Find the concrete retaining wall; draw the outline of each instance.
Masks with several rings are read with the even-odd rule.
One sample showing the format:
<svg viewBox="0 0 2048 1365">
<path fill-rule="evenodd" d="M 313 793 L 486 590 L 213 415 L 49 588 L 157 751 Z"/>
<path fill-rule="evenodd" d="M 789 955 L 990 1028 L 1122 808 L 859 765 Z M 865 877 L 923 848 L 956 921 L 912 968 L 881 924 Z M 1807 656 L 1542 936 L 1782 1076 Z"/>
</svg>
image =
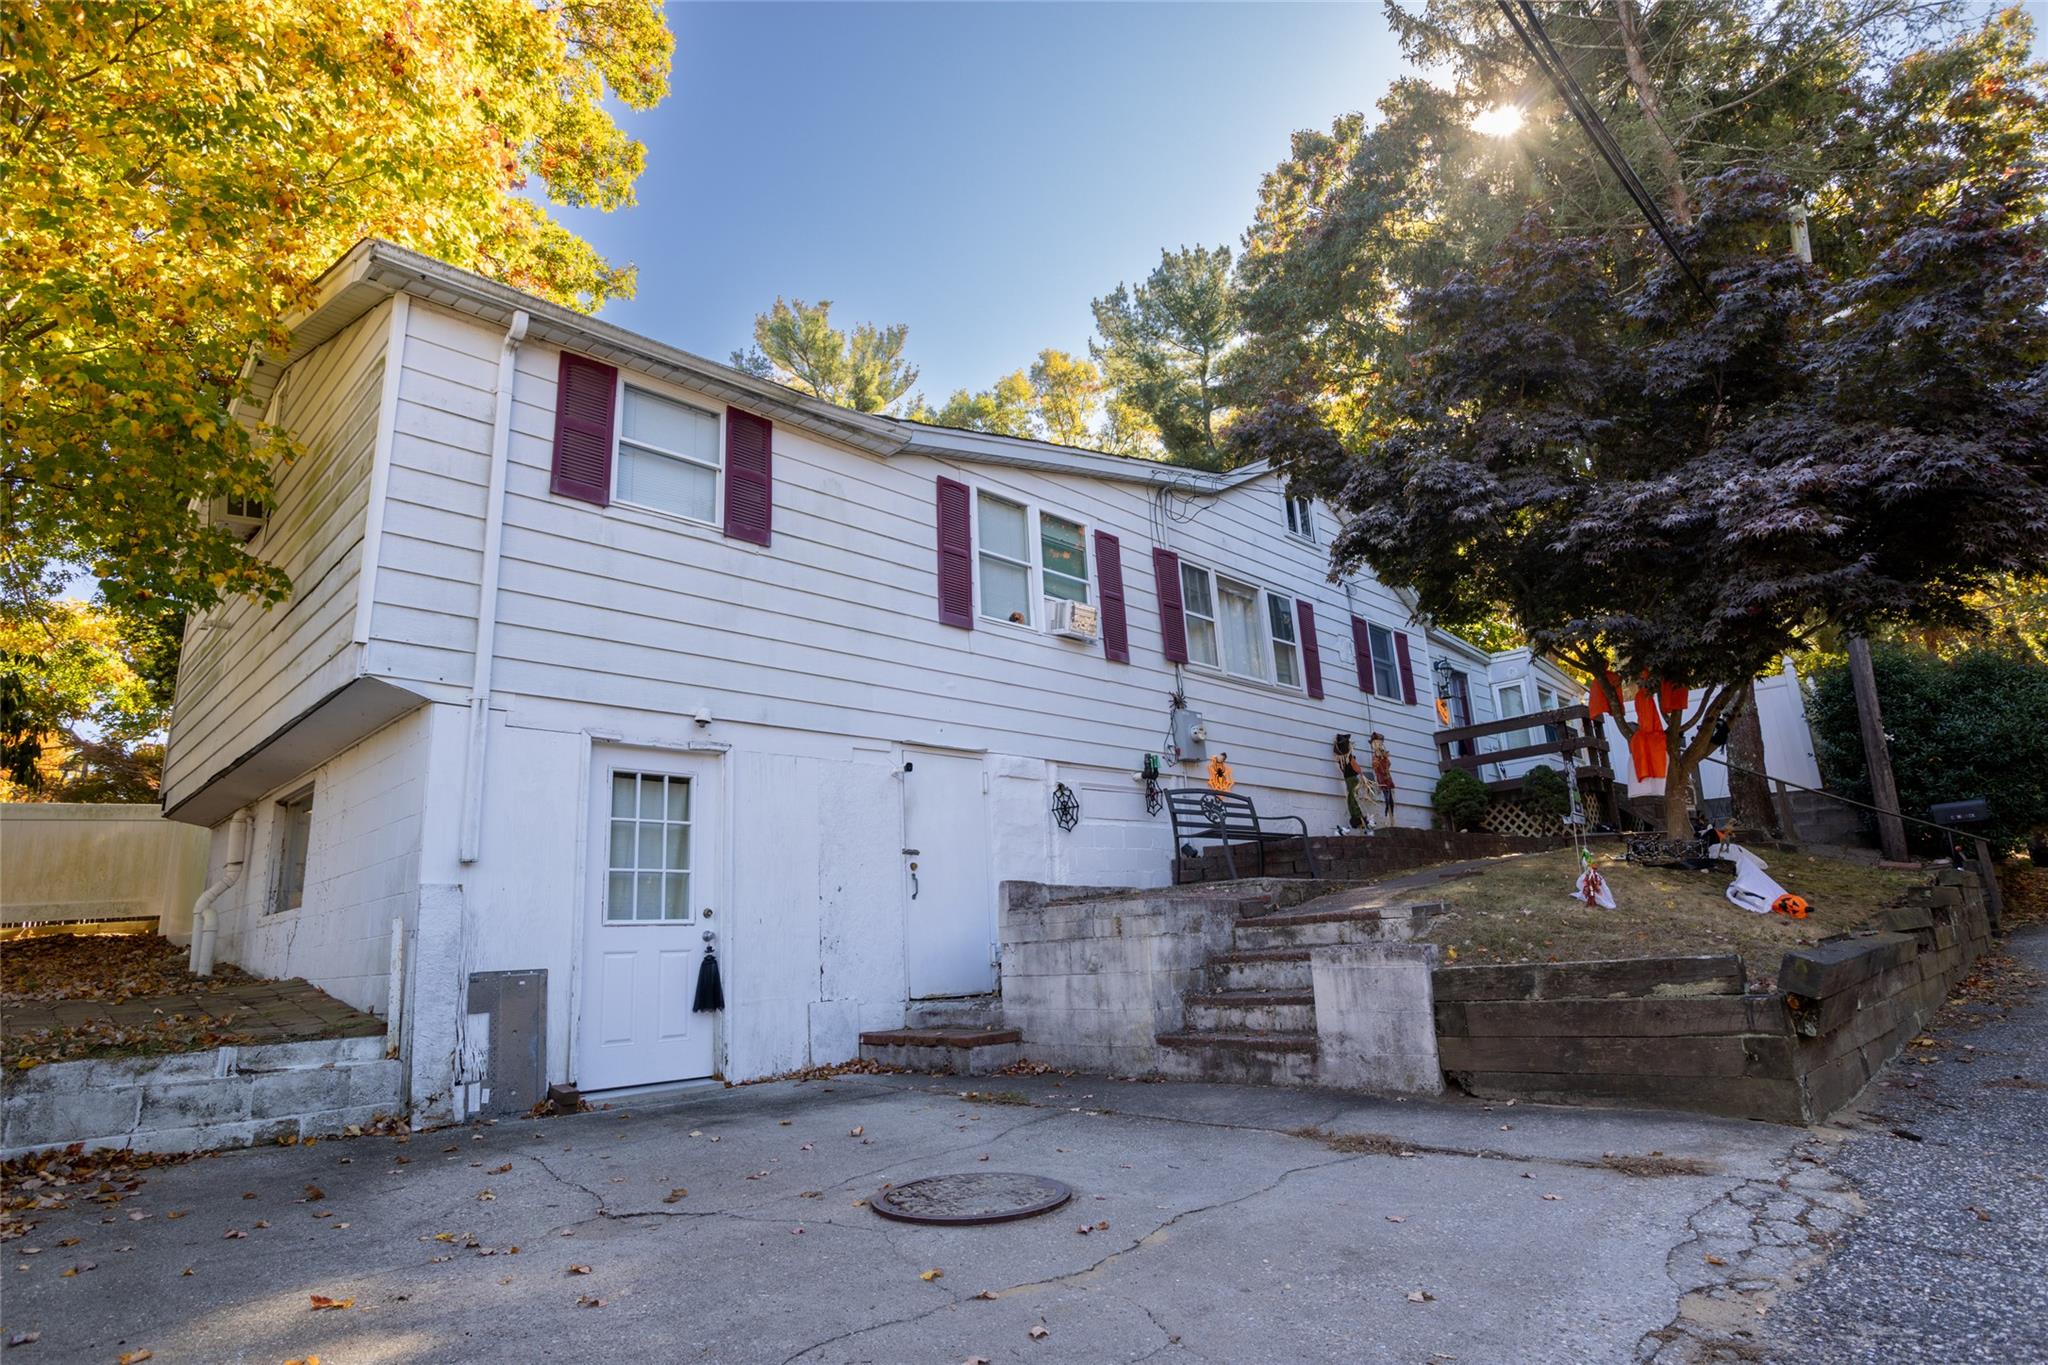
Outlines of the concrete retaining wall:
<svg viewBox="0 0 2048 1365">
<path fill-rule="evenodd" d="M 1742 963 L 1734 956 L 1438 969 L 1435 974 L 1435 1018 L 1443 1066 L 1454 1082 L 1474 1095 L 1572 1103 L 1624 1103 L 1791 1123 L 1819 1122 L 1846 1105 L 1919 1032 L 1991 941 L 1981 882 L 1974 871 L 1943 870 L 1904 906 L 1884 911 L 1850 936 L 1785 955 L 1772 993 L 1746 993 Z"/>
<path fill-rule="evenodd" d="M 50 1064 L 8 1075 L 0 1108 L 0 1158 L 9 1159 L 44 1148 L 82 1142 L 88 1149 L 117 1148 L 153 1152 L 201 1151 L 341 1132 L 401 1112 L 401 1063 L 385 1058 L 386 1038 L 375 1036 L 216 1049 L 168 1056 Z"/>
</svg>

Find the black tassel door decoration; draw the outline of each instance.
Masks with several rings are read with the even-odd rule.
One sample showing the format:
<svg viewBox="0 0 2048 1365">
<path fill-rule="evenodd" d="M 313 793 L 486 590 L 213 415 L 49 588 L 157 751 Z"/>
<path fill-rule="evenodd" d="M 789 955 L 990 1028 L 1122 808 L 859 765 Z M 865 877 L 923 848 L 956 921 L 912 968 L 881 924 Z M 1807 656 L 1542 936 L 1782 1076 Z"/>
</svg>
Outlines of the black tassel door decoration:
<svg viewBox="0 0 2048 1365">
<path fill-rule="evenodd" d="M 692 1012 L 711 1012 L 722 1011 L 725 1005 L 718 961 L 714 950 L 707 946 L 700 968 L 692 1008 Z"/>
</svg>

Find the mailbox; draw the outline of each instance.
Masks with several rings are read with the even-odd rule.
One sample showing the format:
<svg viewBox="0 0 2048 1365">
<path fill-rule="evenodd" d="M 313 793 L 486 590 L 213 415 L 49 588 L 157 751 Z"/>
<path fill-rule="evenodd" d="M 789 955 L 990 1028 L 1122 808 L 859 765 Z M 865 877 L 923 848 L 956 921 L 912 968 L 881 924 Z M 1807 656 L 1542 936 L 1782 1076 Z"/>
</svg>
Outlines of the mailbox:
<svg viewBox="0 0 2048 1365">
<path fill-rule="evenodd" d="M 1987 801 L 1983 799 L 1971 799 L 1959 801 L 1933 804 L 1927 809 L 1930 821 L 1948 828 L 1960 828 L 1989 824 L 1991 817 Z"/>
</svg>

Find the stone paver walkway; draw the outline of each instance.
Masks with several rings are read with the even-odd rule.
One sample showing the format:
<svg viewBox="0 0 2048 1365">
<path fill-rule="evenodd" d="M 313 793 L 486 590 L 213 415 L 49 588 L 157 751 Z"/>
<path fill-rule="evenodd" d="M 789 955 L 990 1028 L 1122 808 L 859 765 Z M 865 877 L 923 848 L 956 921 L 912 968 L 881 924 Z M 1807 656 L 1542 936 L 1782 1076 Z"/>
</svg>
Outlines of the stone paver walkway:
<svg viewBox="0 0 2048 1365">
<path fill-rule="evenodd" d="M 179 1014 L 197 1028 L 244 1035 L 249 1043 L 272 1043 L 318 1038 L 366 1036 L 384 1032 L 384 1021 L 349 1006 L 302 980 L 249 979 L 222 983 L 206 991 L 137 997 L 118 1002 L 87 1000 L 10 1002 L 0 1007 L 0 1030 L 10 1035 L 42 1030 L 113 1027 L 131 1030 Z"/>
</svg>

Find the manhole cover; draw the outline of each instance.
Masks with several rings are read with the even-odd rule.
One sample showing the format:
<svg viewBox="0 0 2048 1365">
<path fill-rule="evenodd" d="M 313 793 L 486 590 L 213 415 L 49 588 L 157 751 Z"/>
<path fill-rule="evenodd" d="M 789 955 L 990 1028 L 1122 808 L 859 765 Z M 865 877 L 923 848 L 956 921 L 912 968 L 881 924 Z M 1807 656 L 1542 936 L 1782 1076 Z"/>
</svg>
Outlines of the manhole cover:
<svg viewBox="0 0 2048 1365">
<path fill-rule="evenodd" d="M 895 1220 L 934 1224 L 982 1224 L 1033 1217 L 1060 1207 L 1073 1196 L 1070 1187 L 1048 1178 L 1020 1173 L 986 1172 L 928 1177 L 889 1187 L 872 1198 L 871 1207 L 879 1214 Z"/>
</svg>

